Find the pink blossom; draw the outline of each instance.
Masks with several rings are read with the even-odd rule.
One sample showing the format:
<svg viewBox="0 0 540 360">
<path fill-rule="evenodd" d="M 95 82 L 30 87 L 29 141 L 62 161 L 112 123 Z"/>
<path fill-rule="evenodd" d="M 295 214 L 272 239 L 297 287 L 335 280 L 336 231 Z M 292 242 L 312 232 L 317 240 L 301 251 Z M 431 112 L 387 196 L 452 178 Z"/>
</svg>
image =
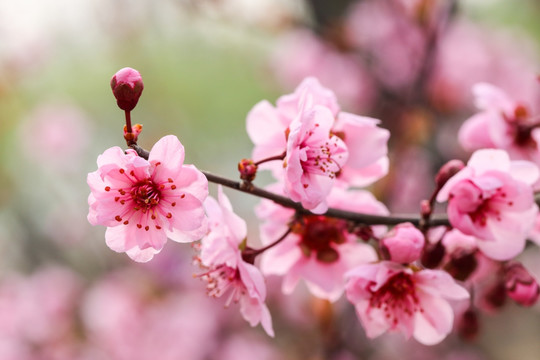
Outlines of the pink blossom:
<svg viewBox="0 0 540 360">
<path fill-rule="evenodd" d="M 125 252 L 134 260 L 140 262 L 149 261 L 155 254 L 160 252 L 168 238 L 178 242 L 190 242 L 201 238 L 206 231 L 206 220 L 202 204 L 207 195 L 207 181 L 203 174 L 191 165 L 184 165 L 184 148 L 175 136 L 166 136 L 159 140 L 151 150 L 148 161 L 140 157 L 132 149 L 125 152 L 118 147 L 110 148 L 98 157 L 98 170 L 89 174 L 87 180 L 92 192 L 88 199 L 90 207 L 88 219 L 91 224 L 108 226 L 105 236 L 107 245 L 114 251 Z"/>
<path fill-rule="evenodd" d="M 446 31 L 441 35 L 435 60 L 434 67 L 429 86 L 429 94 L 435 104 L 444 110 L 453 109 L 471 105 L 470 90 L 474 84 L 482 82 L 489 82 L 527 103 L 532 103 L 538 94 L 538 85 L 535 78 L 537 67 L 537 45 L 524 33 L 516 35 L 479 27 L 478 25 L 462 20 L 450 22 Z"/>
<path fill-rule="evenodd" d="M 355 305 L 356 312 L 369 338 L 374 338 L 388 331 L 401 331 L 407 339 L 412 336 L 421 343 L 427 345 L 431 345 L 441 342 L 452 330 L 454 314 L 446 299 L 457 300 L 465 299 L 470 296 L 465 289 L 457 284 L 447 273 L 439 270 L 423 270 L 415 272 L 409 268 L 390 262 L 381 262 L 376 264 L 361 265 L 351 270 L 345 275 L 347 279 L 346 291 L 348 300 Z"/>
<path fill-rule="evenodd" d="M 490 84 L 480 83 L 474 86 L 473 90 L 476 100 L 476 107 L 482 111 L 466 120 L 459 132 L 459 141 L 466 150 L 476 150 L 482 148 L 497 148 L 506 150 L 512 159 L 525 159 L 540 164 L 540 152 L 538 146 L 540 139 L 540 129 L 535 127 L 535 123 L 531 115 L 531 109 L 524 104 L 512 99 L 502 90 Z"/>
<path fill-rule="evenodd" d="M 343 276 L 345 272 L 358 264 L 374 261 L 377 257 L 372 247 L 358 242 L 356 235 L 349 233 L 346 221 L 317 215 L 309 215 L 292 225 L 292 232 L 285 237 L 280 243 L 264 253 L 261 262 L 261 268 L 264 273 L 284 276 L 282 286 L 283 292 L 287 294 L 292 292 L 300 280 L 304 280 L 311 293 L 318 297 L 334 301 L 342 295 L 344 289 Z M 264 244 L 268 244 L 276 240 L 286 232 L 294 215 L 294 211 L 280 206 L 264 199 L 256 210 L 258 217 L 265 221 L 261 228 L 261 239 Z M 374 214 L 387 214 L 388 210 L 367 191 L 356 190 L 346 191 L 340 188 L 334 188 L 328 199 L 330 205 L 341 209 Z M 385 231 L 385 227 L 374 227 L 373 230 L 377 236 L 382 236 Z M 277 183 L 274 187 L 280 187 Z"/>
<path fill-rule="evenodd" d="M 439 202 L 448 201 L 448 215 L 451 224 L 465 234 L 474 236 L 478 238 L 477 247 L 488 256 L 497 260 L 507 260 L 517 255 L 523 250 L 526 237 L 533 226 L 538 212 L 538 208 L 534 201 L 533 191 L 531 185 L 537 180 L 539 171 L 535 165 L 526 161 L 510 161 L 508 154 L 502 150 L 495 150 L 486 149 L 476 151 L 471 157 L 466 167 L 459 172 L 446 183 L 437 196 Z"/>
<path fill-rule="evenodd" d="M 406 9 L 394 1 L 370 1 L 359 1 L 352 7 L 346 20 L 346 36 L 349 43 L 373 60 L 370 64 L 370 70 L 383 85 L 394 89 L 402 89 L 412 84 L 420 69 L 424 58 L 426 40 L 423 29 L 406 13 Z"/>
<path fill-rule="evenodd" d="M 382 239 L 382 245 L 389 255 L 391 260 L 398 263 L 407 264 L 416 261 L 420 257 L 425 243 L 424 234 L 416 228 L 411 223 L 404 223 L 398 225 Z"/>
<path fill-rule="evenodd" d="M 285 167 L 285 176 L 286 194 L 296 201 L 301 201 L 303 206 L 321 213 L 325 207 L 324 200 L 335 181 L 336 173 L 340 184 L 347 186 L 366 186 L 386 175 L 388 170 L 387 143 L 389 132 L 378 127 L 379 120 L 341 112 L 334 93 L 320 84 L 315 78 L 307 78 L 297 88 L 294 93 L 282 96 L 277 101 L 276 108 L 266 101 L 258 103 L 249 113 L 247 119 L 247 132 L 254 143 L 253 160 L 258 161 L 286 153 L 285 163 L 275 161 L 261 164 L 260 169 L 271 169 L 278 180 L 283 178 L 283 167 Z"/>
<path fill-rule="evenodd" d="M 84 298 L 81 309 L 81 319 L 84 326 L 86 341 L 91 352 L 87 359 L 144 360 L 158 357 L 165 360 L 184 359 L 202 360 L 208 357 L 214 346 L 216 332 L 220 322 L 219 314 L 223 312 L 214 306 L 200 291 L 192 291 L 184 289 L 180 291 L 168 291 L 155 285 L 148 274 L 140 269 L 131 268 L 110 273 L 91 287 Z"/>
<path fill-rule="evenodd" d="M 294 201 L 301 202 L 303 207 L 316 213 L 324 213 L 327 209 L 326 199 L 335 182 L 336 176 L 345 163 L 349 155 L 346 145 L 341 139 L 330 132 L 334 121 L 334 117 L 328 108 L 317 105 L 310 109 L 304 104 L 297 118 L 291 123 L 287 146 L 287 152 L 284 163 L 285 177 L 285 194 Z M 311 101 L 306 97 L 305 101 Z"/>
<path fill-rule="evenodd" d="M 258 268 L 242 259 L 240 248 L 242 243 L 246 238 L 247 232 L 246 223 L 232 211 L 232 207 L 228 199 L 219 187 L 218 202 L 210 196 L 204 203 L 209 220 L 209 233 L 201 241 L 201 253 L 200 258 L 201 264 L 207 271 L 199 276 L 208 282 L 207 289 L 210 296 L 221 297 L 227 294 L 226 307 L 233 301 L 240 304 L 240 310 L 244 319 L 254 326 L 260 323 L 269 336 L 274 336 L 270 313 L 265 303 L 266 295 L 265 280 Z"/>
</svg>

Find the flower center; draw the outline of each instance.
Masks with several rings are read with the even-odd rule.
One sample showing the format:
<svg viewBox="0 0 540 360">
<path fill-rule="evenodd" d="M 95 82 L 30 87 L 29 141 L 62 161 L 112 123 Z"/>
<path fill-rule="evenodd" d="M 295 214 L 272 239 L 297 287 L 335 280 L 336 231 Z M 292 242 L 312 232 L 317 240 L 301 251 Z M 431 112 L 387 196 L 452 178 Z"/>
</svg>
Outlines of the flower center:
<svg viewBox="0 0 540 360">
<path fill-rule="evenodd" d="M 224 264 L 210 266 L 206 272 L 194 276 L 198 277 L 207 282 L 207 294 L 212 297 L 217 298 L 221 297 L 226 294 L 230 293 L 225 302 L 225 306 L 228 307 L 232 302 L 237 303 L 240 301 L 241 297 L 246 294 L 246 289 L 241 280 L 239 270 L 236 268 L 230 267 Z"/>
<path fill-rule="evenodd" d="M 370 300 L 370 307 L 382 309 L 384 311 L 386 319 L 392 320 L 394 324 L 398 323 L 400 316 L 404 313 L 410 316 L 417 311 L 424 311 L 419 306 L 419 301 L 416 294 L 414 281 L 410 275 L 404 272 L 399 272 L 388 279 L 386 283 L 376 291 L 372 292 L 372 296 Z"/>
<path fill-rule="evenodd" d="M 157 187 L 151 180 L 147 179 L 138 183 L 134 185 L 131 191 L 131 196 L 137 207 L 142 208 L 140 209 L 148 210 L 154 207 L 159 203 L 161 194 Z"/>
<path fill-rule="evenodd" d="M 295 233 L 299 234 L 301 239 L 299 245 L 303 253 L 306 257 L 310 257 L 313 251 L 318 261 L 329 263 L 336 262 L 339 258 L 339 254 L 334 248 L 332 244 L 342 244 L 346 242 L 345 234 L 346 228 L 346 222 L 342 220 L 313 215 L 303 217 L 303 222 L 299 224 L 298 229 L 294 229 Z"/>
</svg>

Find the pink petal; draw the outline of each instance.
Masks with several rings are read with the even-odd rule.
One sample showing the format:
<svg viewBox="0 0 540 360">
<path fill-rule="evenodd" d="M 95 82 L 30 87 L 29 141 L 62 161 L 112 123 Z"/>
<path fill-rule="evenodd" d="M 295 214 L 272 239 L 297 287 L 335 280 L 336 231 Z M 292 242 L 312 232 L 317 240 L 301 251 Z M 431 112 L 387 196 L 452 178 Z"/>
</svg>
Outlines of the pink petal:
<svg viewBox="0 0 540 360">
<path fill-rule="evenodd" d="M 470 159 L 467 164 L 467 166 L 473 169 L 476 176 L 480 176 L 485 172 L 491 170 L 497 170 L 503 172 L 508 172 L 510 169 L 510 159 L 508 155 L 504 150 L 492 149 L 480 149 L 473 153 Z"/>
<path fill-rule="evenodd" d="M 260 145 L 272 143 L 272 146 L 282 147 L 282 152 L 285 148 L 286 144 L 285 132 L 289 124 L 285 123 L 280 116 L 277 110 L 268 101 L 264 100 L 255 105 L 250 111 L 247 116 L 247 131 L 250 138 L 255 145 Z M 273 139 L 275 141 L 269 141 L 269 139 Z M 278 144 L 278 139 L 281 139 Z"/>
<path fill-rule="evenodd" d="M 515 179 L 523 182 L 527 184 L 532 186 L 538 179 L 540 175 L 540 170 L 539 172 L 538 166 L 531 162 L 523 160 L 516 160 L 511 162 L 510 169 L 510 175 Z"/>
<path fill-rule="evenodd" d="M 466 120 L 461 127 L 458 133 L 458 141 L 465 150 L 470 151 L 476 150 L 482 148 L 494 148 L 496 147 L 490 136 L 490 132 L 487 130 L 489 126 L 489 122 L 491 115 L 485 113 L 481 113 L 473 116 Z"/>
<path fill-rule="evenodd" d="M 185 151 L 183 146 L 175 135 L 169 135 L 168 136 L 162 137 L 151 149 L 148 161 L 152 164 L 161 163 L 161 164 L 155 167 L 154 174 L 154 178 L 156 182 L 166 181 L 169 178 L 176 178 L 178 173 L 181 171 L 184 160 Z"/>
<path fill-rule="evenodd" d="M 425 345 L 433 345 L 440 342 L 449 334 L 452 329 L 454 315 L 451 307 L 446 301 L 440 298 L 422 294 L 418 292 L 419 301 L 425 312 L 415 312 L 415 318 L 414 331 L 413 335 L 416 340 Z"/>
<path fill-rule="evenodd" d="M 356 169 L 360 169 L 370 165 L 376 162 L 382 157 L 386 156 L 388 151 L 387 144 L 390 134 L 388 130 L 380 128 L 377 125 L 380 121 L 376 119 L 358 116 L 353 114 L 341 112 L 338 117 L 336 124 L 333 129 L 335 131 L 343 131 L 345 134 L 345 142 L 350 155 L 346 165 Z"/>
</svg>

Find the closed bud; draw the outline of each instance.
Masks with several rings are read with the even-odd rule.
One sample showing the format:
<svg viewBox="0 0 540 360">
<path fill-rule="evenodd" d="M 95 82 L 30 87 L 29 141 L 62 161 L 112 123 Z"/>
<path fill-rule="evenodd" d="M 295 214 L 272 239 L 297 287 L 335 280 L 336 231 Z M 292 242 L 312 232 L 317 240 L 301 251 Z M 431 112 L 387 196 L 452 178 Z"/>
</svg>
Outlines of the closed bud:
<svg viewBox="0 0 540 360">
<path fill-rule="evenodd" d="M 454 159 L 449 161 L 441 167 L 435 178 L 436 183 L 438 188 L 442 188 L 445 183 L 453 176 L 466 166 L 461 160 Z"/>
<path fill-rule="evenodd" d="M 382 243 L 383 251 L 388 254 L 392 261 L 404 264 L 413 262 L 420 258 L 424 245 L 425 241 L 423 233 L 409 223 L 404 223 L 396 226 L 386 237 L 382 239 Z"/>
<path fill-rule="evenodd" d="M 134 69 L 126 67 L 118 71 L 111 79 L 111 87 L 114 95 L 117 101 L 117 105 L 123 110 L 130 111 L 136 106 L 144 87 L 140 73 Z"/>
<path fill-rule="evenodd" d="M 539 296 L 539 287 L 537 282 L 525 268 L 520 263 L 512 263 L 505 268 L 505 280 L 504 282 L 507 295 L 520 305 L 528 307 L 535 304 Z"/>
<path fill-rule="evenodd" d="M 257 165 L 250 159 L 242 159 L 238 164 L 238 169 L 240 173 L 240 178 L 243 180 L 251 182 L 255 179 L 257 171 Z"/>
</svg>

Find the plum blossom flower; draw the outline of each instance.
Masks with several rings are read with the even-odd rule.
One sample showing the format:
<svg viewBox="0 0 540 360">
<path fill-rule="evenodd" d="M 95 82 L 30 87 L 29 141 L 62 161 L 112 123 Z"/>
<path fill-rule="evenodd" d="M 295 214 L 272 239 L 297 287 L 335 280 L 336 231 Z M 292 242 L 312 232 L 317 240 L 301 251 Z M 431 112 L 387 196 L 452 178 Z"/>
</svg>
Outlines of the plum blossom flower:
<svg viewBox="0 0 540 360">
<path fill-rule="evenodd" d="M 502 89 L 487 83 L 478 83 L 473 88 L 477 108 L 481 111 L 464 122 L 459 132 L 459 141 L 466 150 L 476 150 L 482 148 L 496 148 L 506 150 L 512 159 L 522 159 L 540 163 L 540 152 L 538 146 L 540 139 L 540 128 L 535 127 L 535 123 L 531 116 L 531 109 L 524 104 L 510 98 Z"/>
<path fill-rule="evenodd" d="M 337 173 L 341 170 L 348 157 L 347 147 L 339 137 L 332 135 L 330 131 L 334 121 L 334 117 L 328 108 L 321 106 L 316 106 L 310 109 L 304 105 L 297 118 L 291 123 L 287 146 L 287 151 L 284 163 L 285 175 L 285 193 L 294 201 L 301 202 L 304 207 L 316 213 L 324 213 L 327 209 L 326 199 L 335 181 Z"/>
<path fill-rule="evenodd" d="M 320 298 L 336 301 L 342 294 L 344 290 L 343 276 L 346 271 L 359 264 L 378 260 L 372 247 L 357 241 L 357 236 L 348 232 L 347 221 L 316 215 L 307 215 L 295 222 L 290 233 L 278 244 L 268 250 L 262 255 L 261 266 L 263 273 L 283 276 L 282 291 L 287 294 L 291 293 L 299 281 L 303 279 L 311 293 Z M 268 244 L 276 240 L 287 231 L 294 216 L 294 211 L 280 206 L 267 200 L 263 200 L 256 210 L 258 217 L 266 221 L 261 227 L 261 239 L 264 244 Z M 387 214 L 388 211 L 384 205 L 376 200 L 371 193 L 361 190 L 347 191 L 338 187 L 333 189 L 328 199 L 330 205 L 345 210 L 376 214 Z M 385 227 L 373 227 L 372 229 L 377 236 L 382 236 L 385 231 Z M 280 185 L 274 184 L 272 190 Z"/>
<path fill-rule="evenodd" d="M 361 265 L 349 271 L 345 276 L 347 280 L 346 291 L 348 300 L 354 304 L 357 314 L 369 338 L 374 338 L 388 331 L 401 331 L 407 339 L 412 336 L 421 343 L 427 345 L 431 345 L 441 342 L 452 330 L 454 314 L 446 299 L 457 300 L 467 299 L 469 295 L 467 291 L 453 280 L 449 274 L 439 270 L 421 270 L 415 272 L 409 268 L 392 262 L 383 261 L 379 263 Z"/>
<path fill-rule="evenodd" d="M 91 191 L 88 200 L 90 207 L 88 219 L 91 224 L 108 226 L 105 235 L 107 245 L 114 251 L 125 252 L 135 261 L 146 262 L 162 250 L 167 238 L 179 242 L 191 242 L 199 239 L 206 233 L 206 220 L 203 208 L 203 202 L 208 193 L 208 183 L 203 174 L 191 165 L 184 165 L 184 149 L 177 137 L 169 135 L 162 138 L 152 147 L 148 160 L 141 158 L 132 149 L 125 152 L 118 147 L 110 148 L 98 157 L 98 170 L 89 174 L 87 181 Z"/>
<path fill-rule="evenodd" d="M 538 212 L 538 208 L 534 201 L 532 185 L 537 179 L 539 174 L 538 168 L 533 164 L 527 161 L 510 161 L 508 154 L 502 150 L 485 149 L 476 151 L 471 157 L 466 167 L 449 179 L 437 196 L 437 201 L 442 202 L 448 200 L 448 214 L 450 223 L 464 234 L 474 236 L 478 238 L 477 246 L 487 256 L 497 260 L 507 260 L 517 255 L 523 250 L 526 237 L 533 226 Z"/>
<path fill-rule="evenodd" d="M 207 288 L 209 296 L 218 297 L 227 295 L 226 306 L 233 302 L 240 303 L 240 310 L 244 319 L 254 326 L 260 323 L 269 336 L 274 336 L 270 313 L 265 303 L 266 295 L 266 287 L 264 278 L 259 269 L 253 265 L 243 260 L 240 248 L 246 239 L 247 229 L 245 221 L 235 214 L 229 201 L 219 186 L 218 202 L 210 196 L 204 204 L 209 220 L 209 232 L 201 241 L 201 247 L 200 264 L 207 269 L 205 273 L 197 275 L 208 282 Z"/>
<path fill-rule="evenodd" d="M 249 113 L 247 119 L 247 131 L 255 146 L 252 156 L 254 160 L 258 161 L 286 154 L 285 163 L 275 162 L 261 163 L 260 169 L 271 169 L 275 177 L 280 180 L 286 177 L 286 194 L 296 201 L 301 201 L 304 206 L 319 213 L 325 210 L 324 199 L 336 181 L 345 186 L 367 186 L 388 173 L 387 143 L 389 132 L 378 127 L 379 120 L 341 112 L 334 93 L 320 84 L 315 78 L 306 78 L 297 88 L 294 93 L 282 96 L 277 101 L 276 108 L 266 101 L 259 102 Z"/>
</svg>

